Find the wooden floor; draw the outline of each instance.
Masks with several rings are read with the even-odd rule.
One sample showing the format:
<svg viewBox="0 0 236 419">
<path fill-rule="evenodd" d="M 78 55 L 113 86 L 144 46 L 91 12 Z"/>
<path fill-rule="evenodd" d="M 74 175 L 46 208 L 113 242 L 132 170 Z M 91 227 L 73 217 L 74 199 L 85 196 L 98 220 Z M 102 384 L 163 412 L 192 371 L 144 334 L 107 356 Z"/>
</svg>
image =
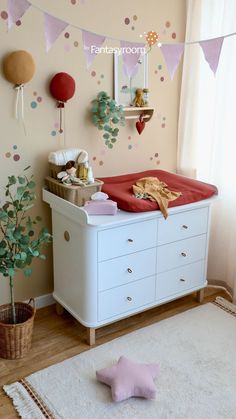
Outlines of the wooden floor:
<svg viewBox="0 0 236 419">
<path fill-rule="evenodd" d="M 37 311 L 34 328 L 32 348 L 29 354 L 22 360 L 13 361 L 0 359 L 0 419 L 12 419 L 18 417 L 13 408 L 11 402 L 2 390 L 2 385 L 11 383 L 34 372 L 90 349 L 86 341 L 86 328 L 79 324 L 71 315 L 66 312 L 61 316 L 56 315 L 55 306 L 50 306 Z M 180 299 L 147 311 L 104 327 L 96 331 L 96 346 L 101 344 L 132 331 L 154 323 L 197 306 L 196 295 L 193 294 Z M 209 302 L 214 301 L 216 295 L 221 295 L 227 298 L 227 295 L 222 291 L 206 290 L 204 300 L 202 304 Z"/>
</svg>

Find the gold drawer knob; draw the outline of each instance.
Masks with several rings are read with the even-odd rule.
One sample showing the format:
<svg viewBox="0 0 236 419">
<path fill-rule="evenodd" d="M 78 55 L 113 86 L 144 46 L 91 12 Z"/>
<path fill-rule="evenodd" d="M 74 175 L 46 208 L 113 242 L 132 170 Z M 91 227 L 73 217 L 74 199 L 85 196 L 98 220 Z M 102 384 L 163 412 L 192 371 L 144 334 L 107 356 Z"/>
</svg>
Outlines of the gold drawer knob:
<svg viewBox="0 0 236 419">
<path fill-rule="evenodd" d="M 132 297 L 129 297 L 128 295 L 127 299 L 128 301 L 132 301 Z"/>
<path fill-rule="evenodd" d="M 185 282 L 185 279 L 181 278 L 180 277 L 180 282 Z"/>
<path fill-rule="evenodd" d="M 184 229 L 188 229 L 188 226 L 186 225 L 182 225 L 183 230 Z"/>
<path fill-rule="evenodd" d="M 184 252 L 181 252 L 181 256 L 186 257 L 188 255 Z"/>
<path fill-rule="evenodd" d="M 130 238 L 128 238 L 128 242 L 133 243 L 134 240 Z"/>
<path fill-rule="evenodd" d="M 64 231 L 64 237 L 65 241 L 69 242 L 70 240 L 70 235 L 68 231 Z"/>
<path fill-rule="evenodd" d="M 127 268 L 128 273 L 132 273 L 133 272 L 131 268 Z"/>
</svg>

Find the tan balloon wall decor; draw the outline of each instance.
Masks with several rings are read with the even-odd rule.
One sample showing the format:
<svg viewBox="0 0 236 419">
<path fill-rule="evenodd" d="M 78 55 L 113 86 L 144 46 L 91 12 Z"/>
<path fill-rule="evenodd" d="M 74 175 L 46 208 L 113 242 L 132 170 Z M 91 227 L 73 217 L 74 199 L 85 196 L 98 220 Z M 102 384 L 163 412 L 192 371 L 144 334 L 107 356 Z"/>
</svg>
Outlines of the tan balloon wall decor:
<svg viewBox="0 0 236 419">
<path fill-rule="evenodd" d="M 6 78 L 9 82 L 13 84 L 16 91 L 15 110 L 15 116 L 17 120 L 21 119 L 25 130 L 24 117 L 24 85 L 30 81 L 33 77 L 35 72 L 35 64 L 33 58 L 29 52 L 22 50 L 18 50 L 20 51 L 15 51 L 6 56 L 3 62 L 3 72 Z M 21 107 L 21 117 L 19 116 L 20 112 L 20 105 Z"/>
</svg>

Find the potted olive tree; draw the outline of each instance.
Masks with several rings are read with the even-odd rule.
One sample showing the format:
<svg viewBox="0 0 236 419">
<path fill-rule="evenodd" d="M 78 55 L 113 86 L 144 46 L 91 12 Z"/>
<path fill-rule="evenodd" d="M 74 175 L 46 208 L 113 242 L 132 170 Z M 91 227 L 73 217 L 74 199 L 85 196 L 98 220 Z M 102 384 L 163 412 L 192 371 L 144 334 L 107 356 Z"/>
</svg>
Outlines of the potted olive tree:
<svg viewBox="0 0 236 419">
<path fill-rule="evenodd" d="M 46 228 L 42 228 L 39 232 L 34 231 L 36 224 L 41 221 L 41 217 L 37 216 L 33 218 L 27 212 L 33 207 L 36 196 L 34 191 L 35 185 L 32 174 L 29 178 L 25 173 L 30 167 L 24 168 L 24 174 L 17 176 L 9 176 L 8 181 L 5 187 L 5 202 L 0 208 L 0 271 L 1 275 L 9 280 L 10 294 L 10 304 L 5 304 L 0 306 L 0 357 L 10 359 L 22 358 L 27 352 L 31 345 L 31 340 L 35 310 L 30 304 L 15 302 L 14 293 L 14 284 L 18 270 L 23 270 L 25 276 L 30 277 L 32 273 L 31 265 L 33 258 L 45 259 L 45 255 L 41 253 L 43 245 L 51 241 L 51 236 Z"/>
</svg>

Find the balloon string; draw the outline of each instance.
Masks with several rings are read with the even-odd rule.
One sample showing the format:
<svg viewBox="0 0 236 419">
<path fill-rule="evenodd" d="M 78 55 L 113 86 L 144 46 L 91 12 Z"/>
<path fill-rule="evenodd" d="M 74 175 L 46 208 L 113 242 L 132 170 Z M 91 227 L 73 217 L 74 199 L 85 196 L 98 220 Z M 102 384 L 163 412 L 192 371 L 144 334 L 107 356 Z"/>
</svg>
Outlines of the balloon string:
<svg viewBox="0 0 236 419">
<path fill-rule="evenodd" d="M 21 120 L 23 125 L 25 135 L 27 134 L 26 131 L 25 123 L 24 118 L 24 84 L 19 84 L 21 85 L 16 85 L 15 88 L 17 92 L 15 104 L 15 117 L 18 121 Z M 21 103 L 21 115 L 20 117 L 19 109 L 20 105 L 19 100 Z"/>
</svg>

